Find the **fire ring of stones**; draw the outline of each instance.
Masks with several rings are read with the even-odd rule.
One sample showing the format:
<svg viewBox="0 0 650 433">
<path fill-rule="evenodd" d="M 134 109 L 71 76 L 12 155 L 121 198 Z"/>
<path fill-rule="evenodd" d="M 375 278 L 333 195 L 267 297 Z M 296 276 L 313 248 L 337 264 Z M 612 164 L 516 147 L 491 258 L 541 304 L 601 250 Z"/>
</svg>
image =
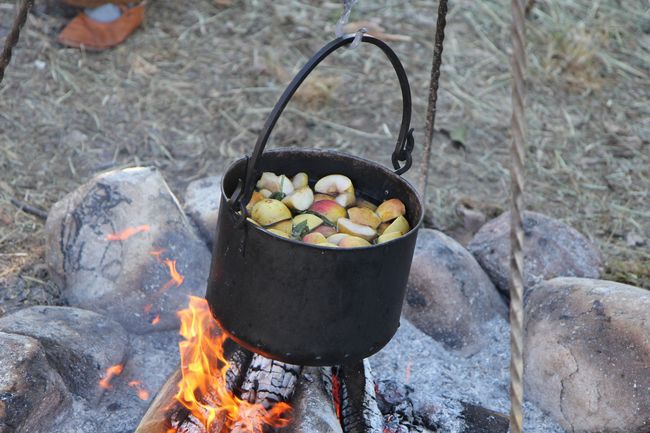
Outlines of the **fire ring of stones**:
<svg viewBox="0 0 650 433">
<path fill-rule="evenodd" d="M 188 187 L 183 208 L 155 168 L 138 167 L 99 174 L 51 208 L 46 225 L 48 266 L 68 305 L 61 307 L 29 307 L 0 317 L 0 432 L 41 433 L 139 433 L 268 431 L 324 433 L 507 432 L 509 362 L 506 293 L 508 277 L 507 214 L 484 224 L 466 249 L 442 232 L 422 228 L 414 257 L 400 330 L 386 348 L 360 364 L 317 368 L 288 365 L 253 354 L 226 340 L 216 367 L 231 364 L 222 381 L 230 399 L 267 414 L 288 403 L 291 421 L 250 430 L 244 413 L 235 415 L 218 410 L 209 431 L 201 423 L 204 413 L 190 411 L 176 396 L 181 377 L 177 312 L 187 307 L 189 296 L 203 296 L 210 260 L 209 243 L 218 208 L 218 176 L 195 181 Z M 540 214 L 526 214 L 526 432 L 650 432 L 650 291 L 599 279 L 601 262 L 598 252 L 584 236 L 559 221 Z M 215 395 L 201 395 L 202 400 L 213 402 Z"/>
</svg>

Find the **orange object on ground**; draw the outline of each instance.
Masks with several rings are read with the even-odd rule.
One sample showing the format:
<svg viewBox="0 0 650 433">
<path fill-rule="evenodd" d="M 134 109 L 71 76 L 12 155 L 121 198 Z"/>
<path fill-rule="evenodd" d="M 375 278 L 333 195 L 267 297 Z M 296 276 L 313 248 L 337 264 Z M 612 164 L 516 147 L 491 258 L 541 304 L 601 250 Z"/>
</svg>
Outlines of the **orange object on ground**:
<svg viewBox="0 0 650 433">
<path fill-rule="evenodd" d="M 82 12 L 73 19 L 63 30 L 58 37 L 59 42 L 65 45 L 77 48 L 83 46 L 87 49 L 92 50 L 103 50 L 114 47 L 122 42 L 137 28 L 141 25 L 144 19 L 144 15 L 145 7 L 143 3 L 139 5 L 131 8 L 122 7 L 122 16 L 111 22 L 99 22 L 92 19 Z"/>
</svg>

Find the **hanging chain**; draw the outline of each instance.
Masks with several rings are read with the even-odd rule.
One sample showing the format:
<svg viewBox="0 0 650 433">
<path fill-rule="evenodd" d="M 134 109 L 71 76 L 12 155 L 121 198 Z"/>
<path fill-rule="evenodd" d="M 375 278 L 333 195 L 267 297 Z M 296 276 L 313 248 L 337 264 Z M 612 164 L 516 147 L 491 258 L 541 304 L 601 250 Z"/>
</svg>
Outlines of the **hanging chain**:
<svg viewBox="0 0 650 433">
<path fill-rule="evenodd" d="M 16 16 L 12 24 L 12 26 L 6 38 L 0 59 L 0 83 L 2 82 L 6 68 L 11 61 L 13 48 L 15 47 L 18 42 L 21 29 L 24 25 L 27 19 L 28 14 L 33 4 L 33 0 L 22 0 Z"/>
<path fill-rule="evenodd" d="M 418 188 L 422 195 L 423 199 L 426 204 L 426 191 L 428 180 L 432 142 L 434 131 L 438 90 L 441 64 L 442 60 L 443 44 L 445 35 L 446 17 L 448 9 L 447 0 L 439 0 L 433 55 L 430 80 L 428 103 L 426 117 L 425 140 L 420 169 L 420 176 Z"/>
<path fill-rule="evenodd" d="M 522 0 L 511 0 L 512 14 L 512 42 L 513 46 L 512 57 L 512 107 L 511 132 L 512 136 L 511 147 L 511 219 L 510 300 L 511 354 L 510 371 L 511 379 L 510 396 L 511 400 L 510 427 L 510 433 L 521 433 L 523 429 L 523 372 L 523 324 L 524 316 L 523 305 L 524 233 L 523 222 L 524 158 L 525 126 L 524 103 L 526 61 L 525 42 L 525 11 Z"/>
</svg>

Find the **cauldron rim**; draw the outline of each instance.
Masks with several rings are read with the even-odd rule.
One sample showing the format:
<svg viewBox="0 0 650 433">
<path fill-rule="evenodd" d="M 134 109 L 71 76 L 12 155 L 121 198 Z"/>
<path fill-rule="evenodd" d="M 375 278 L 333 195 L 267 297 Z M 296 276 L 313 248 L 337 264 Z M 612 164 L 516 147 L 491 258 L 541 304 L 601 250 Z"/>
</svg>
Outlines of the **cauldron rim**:
<svg viewBox="0 0 650 433">
<path fill-rule="evenodd" d="M 353 252 L 367 250 L 381 247 L 399 240 L 414 235 L 421 228 L 424 218 L 424 211 L 422 199 L 419 193 L 415 188 L 408 180 L 392 171 L 385 166 L 374 161 L 344 152 L 336 150 L 326 149 L 308 149 L 293 147 L 284 147 L 264 151 L 265 155 L 270 154 L 279 154 L 289 152 L 311 154 L 330 154 L 334 156 L 349 158 L 363 163 L 372 165 L 385 172 L 387 176 L 391 177 L 407 186 L 415 196 L 421 207 L 419 217 L 416 223 L 412 225 L 409 231 L 403 235 L 399 237 L 380 244 L 372 244 L 368 246 L 349 248 L 343 248 L 324 246 L 307 243 L 297 240 L 280 236 L 273 233 L 261 226 L 254 224 L 247 220 L 245 222 L 248 228 L 252 228 L 274 238 L 287 242 L 299 245 L 304 247 L 328 250 L 335 250 L 342 253 L 347 252 Z M 239 164 L 245 163 L 248 157 L 244 156 L 231 163 L 226 170 L 222 178 L 221 185 L 221 194 L 228 199 L 231 195 L 226 194 L 224 186 L 226 178 Z M 232 209 L 228 210 L 234 215 L 235 211 Z"/>
</svg>

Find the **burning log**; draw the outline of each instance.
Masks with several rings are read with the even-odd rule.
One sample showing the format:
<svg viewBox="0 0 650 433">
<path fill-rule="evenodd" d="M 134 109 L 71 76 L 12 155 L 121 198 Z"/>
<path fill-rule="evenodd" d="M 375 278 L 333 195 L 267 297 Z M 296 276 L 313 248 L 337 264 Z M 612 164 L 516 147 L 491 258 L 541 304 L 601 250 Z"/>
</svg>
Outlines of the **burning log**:
<svg viewBox="0 0 650 433">
<path fill-rule="evenodd" d="M 182 376 L 181 370 L 179 368 L 168 380 L 161 389 L 134 433 L 207 433 L 202 422 L 189 412 L 176 398 L 178 391 L 178 385 Z M 230 340 L 226 340 L 224 344 L 224 355 L 230 364 L 230 368 L 226 376 L 226 386 L 231 392 L 237 389 L 241 385 L 250 364 L 253 355 Z"/>
<path fill-rule="evenodd" d="M 382 414 L 379 409 L 376 398 L 374 381 L 373 380 L 369 363 L 367 359 L 356 364 L 342 366 L 339 373 L 341 384 L 341 420 L 343 427 L 344 433 L 371 433 L 382 432 L 384 427 Z"/>
</svg>

